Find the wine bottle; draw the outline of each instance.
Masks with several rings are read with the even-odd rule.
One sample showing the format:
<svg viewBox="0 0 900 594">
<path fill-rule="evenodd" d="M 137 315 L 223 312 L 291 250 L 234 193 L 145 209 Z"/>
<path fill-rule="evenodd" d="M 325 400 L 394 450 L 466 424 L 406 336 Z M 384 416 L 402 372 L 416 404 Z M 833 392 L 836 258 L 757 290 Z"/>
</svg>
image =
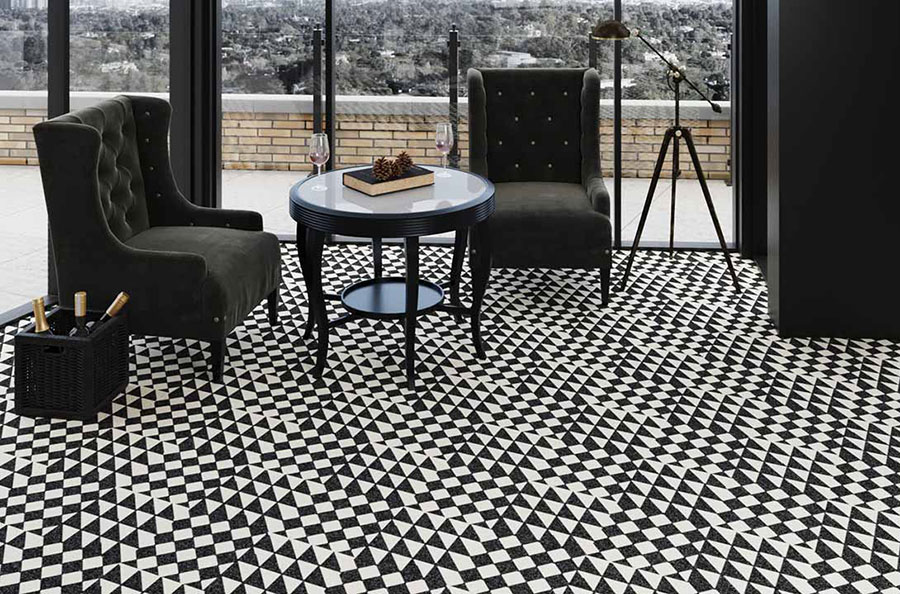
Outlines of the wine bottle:
<svg viewBox="0 0 900 594">
<path fill-rule="evenodd" d="M 87 301 L 86 292 L 80 291 L 75 293 L 74 300 L 74 313 L 75 325 L 69 333 L 69 336 L 76 337 L 85 337 L 88 333 L 86 313 L 87 315 Z"/>
<path fill-rule="evenodd" d="M 53 334 L 47 319 L 45 309 L 43 298 L 39 297 L 32 300 L 32 303 L 35 320 L 35 328 L 34 332 L 38 334 Z"/>
<path fill-rule="evenodd" d="M 106 310 L 99 320 L 92 324 L 89 330 L 91 333 L 95 332 L 110 319 L 116 316 L 128 301 L 130 296 L 124 292 L 120 292 Z"/>
</svg>

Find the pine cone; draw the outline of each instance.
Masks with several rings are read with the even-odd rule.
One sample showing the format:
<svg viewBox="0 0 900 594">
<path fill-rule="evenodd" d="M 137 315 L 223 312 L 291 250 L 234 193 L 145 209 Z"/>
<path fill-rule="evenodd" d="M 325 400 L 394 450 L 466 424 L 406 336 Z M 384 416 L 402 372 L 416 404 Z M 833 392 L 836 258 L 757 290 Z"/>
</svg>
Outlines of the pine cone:
<svg viewBox="0 0 900 594">
<path fill-rule="evenodd" d="M 412 158 L 404 151 L 397 156 L 395 163 L 395 170 L 398 171 L 398 175 L 402 175 L 406 173 L 414 164 Z"/>
<path fill-rule="evenodd" d="M 381 157 L 374 162 L 373 169 L 373 176 L 379 181 L 386 181 L 392 178 L 394 173 L 393 162 L 383 157 Z"/>
<path fill-rule="evenodd" d="M 402 165 L 399 161 L 395 159 L 395 160 L 391 161 L 392 178 L 397 178 L 403 175 L 405 171 L 402 166 Z"/>
</svg>

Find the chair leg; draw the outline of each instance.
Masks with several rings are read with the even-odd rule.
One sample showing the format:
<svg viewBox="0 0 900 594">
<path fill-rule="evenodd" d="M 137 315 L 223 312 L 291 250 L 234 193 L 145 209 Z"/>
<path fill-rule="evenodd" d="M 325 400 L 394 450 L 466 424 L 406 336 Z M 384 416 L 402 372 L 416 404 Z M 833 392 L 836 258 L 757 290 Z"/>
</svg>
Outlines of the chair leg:
<svg viewBox="0 0 900 594">
<path fill-rule="evenodd" d="M 268 297 L 268 313 L 270 325 L 274 326 L 278 324 L 278 314 L 279 294 L 279 290 L 276 288 Z"/>
<path fill-rule="evenodd" d="M 600 269 L 601 277 L 601 286 L 602 304 L 604 307 L 608 305 L 609 301 L 611 274 L 611 268 L 604 267 Z"/>
<path fill-rule="evenodd" d="M 211 355 L 209 365 L 213 382 L 221 383 L 223 378 L 224 370 L 224 366 L 226 347 L 225 349 L 226 339 L 210 341 L 210 347 Z"/>
</svg>

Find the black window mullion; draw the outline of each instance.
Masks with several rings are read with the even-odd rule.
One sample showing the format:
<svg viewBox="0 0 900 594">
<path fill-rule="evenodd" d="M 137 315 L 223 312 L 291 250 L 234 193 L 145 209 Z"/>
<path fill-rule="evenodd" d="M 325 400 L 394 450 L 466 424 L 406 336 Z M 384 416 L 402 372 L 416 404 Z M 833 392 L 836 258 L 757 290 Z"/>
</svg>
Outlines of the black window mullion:
<svg viewBox="0 0 900 594">
<path fill-rule="evenodd" d="M 221 120 L 222 114 L 221 91 L 221 0 L 190 2 L 171 0 L 170 5 L 170 101 L 173 110 L 170 138 L 173 171 L 180 188 L 186 197 L 196 204 L 209 207 L 221 207 Z"/>
<path fill-rule="evenodd" d="M 55 0 L 48 4 L 47 47 L 48 64 L 47 103 L 47 113 L 49 118 L 57 117 L 70 111 L 70 53 L 69 46 L 70 24 L 70 0 Z M 58 292 L 55 263 L 52 246 L 52 239 L 48 228 L 48 295 L 56 296 Z"/>
<path fill-rule="evenodd" d="M 334 0 L 325 0 L 325 124 L 325 129 L 330 145 L 330 157 L 325 166 L 325 170 L 334 170 L 336 161 L 336 143 L 335 132 L 336 124 L 335 75 L 335 23 Z"/>
<path fill-rule="evenodd" d="M 622 76 L 622 42 L 614 42 L 614 49 L 614 175 L 614 249 L 622 249 L 622 199 L 621 195 L 622 189 L 621 179 L 622 175 L 622 160 L 621 156 L 622 142 L 621 120 L 622 116 L 621 102 L 622 96 L 621 80 Z M 622 0 L 614 0 L 614 19 L 621 22 L 622 18 Z"/>
</svg>

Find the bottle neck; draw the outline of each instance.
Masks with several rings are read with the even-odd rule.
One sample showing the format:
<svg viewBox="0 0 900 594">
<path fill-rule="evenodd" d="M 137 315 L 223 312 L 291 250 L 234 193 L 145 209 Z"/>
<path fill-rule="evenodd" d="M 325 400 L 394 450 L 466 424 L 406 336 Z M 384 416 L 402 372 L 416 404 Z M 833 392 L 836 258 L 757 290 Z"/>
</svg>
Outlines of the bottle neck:
<svg viewBox="0 0 900 594">
<path fill-rule="evenodd" d="M 37 298 L 32 301 L 35 320 L 35 333 L 43 333 L 49 331 L 49 324 L 47 320 L 43 300 L 43 298 Z"/>
</svg>

